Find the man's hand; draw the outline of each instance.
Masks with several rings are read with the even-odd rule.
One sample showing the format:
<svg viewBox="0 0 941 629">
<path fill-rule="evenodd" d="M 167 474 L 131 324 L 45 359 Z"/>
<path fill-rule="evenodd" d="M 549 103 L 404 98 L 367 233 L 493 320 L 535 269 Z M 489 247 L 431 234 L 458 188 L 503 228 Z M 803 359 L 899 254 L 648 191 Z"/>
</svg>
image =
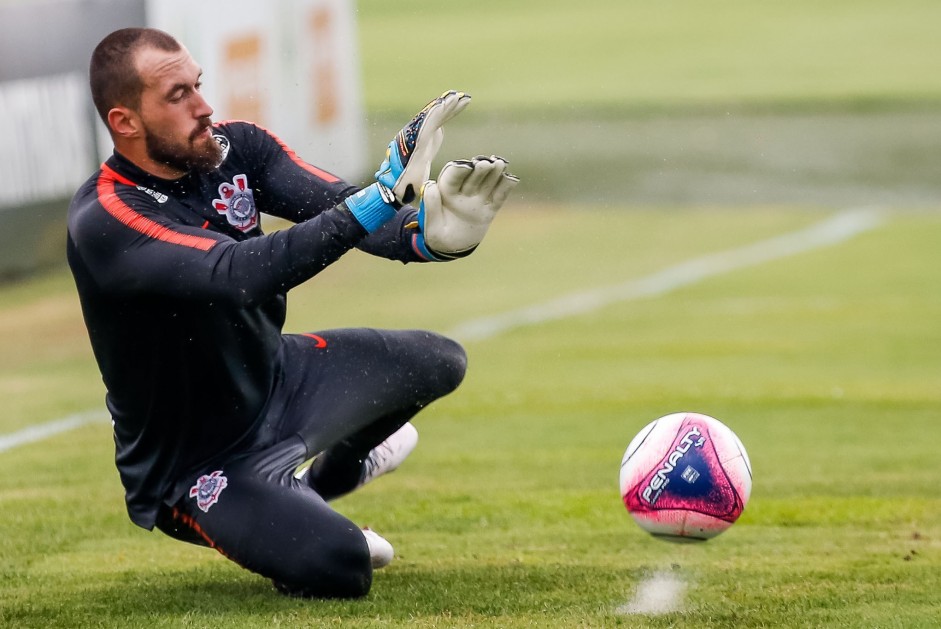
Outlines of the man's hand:
<svg viewBox="0 0 941 629">
<path fill-rule="evenodd" d="M 431 101 L 401 130 L 389 144 L 385 158 L 375 175 L 378 182 L 390 190 L 399 204 L 406 204 L 415 200 L 421 186 L 430 176 L 431 164 L 443 141 L 442 125 L 459 113 L 469 104 L 471 97 L 464 93 L 451 90 Z"/>
<path fill-rule="evenodd" d="M 448 162 L 441 171 L 437 181 L 427 181 L 424 186 L 418 220 L 418 226 L 427 249 L 438 258 L 453 258 L 468 254 L 481 242 L 495 216 L 512 190 L 520 180 L 506 171 L 507 163 L 503 158 L 479 156 L 471 160 L 461 160 Z"/>
</svg>

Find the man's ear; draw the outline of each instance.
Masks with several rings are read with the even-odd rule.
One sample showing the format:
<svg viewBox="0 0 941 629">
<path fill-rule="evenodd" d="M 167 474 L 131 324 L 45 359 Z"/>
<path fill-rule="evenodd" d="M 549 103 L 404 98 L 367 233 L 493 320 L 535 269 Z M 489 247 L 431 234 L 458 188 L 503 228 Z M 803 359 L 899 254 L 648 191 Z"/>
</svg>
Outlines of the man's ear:
<svg viewBox="0 0 941 629">
<path fill-rule="evenodd" d="M 141 121 L 137 113 L 126 107 L 114 107 L 108 113 L 108 123 L 110 128 L 115 135 L 126 138 L 130 138 L 140 136 L 142 129 Z"/>
</svg>

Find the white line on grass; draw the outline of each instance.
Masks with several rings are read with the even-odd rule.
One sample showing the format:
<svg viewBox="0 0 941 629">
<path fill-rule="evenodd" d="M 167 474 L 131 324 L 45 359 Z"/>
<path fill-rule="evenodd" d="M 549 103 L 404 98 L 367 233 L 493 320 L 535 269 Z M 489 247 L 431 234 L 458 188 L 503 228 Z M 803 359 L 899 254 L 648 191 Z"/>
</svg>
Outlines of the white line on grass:
<svg viewBox="0 0 941 629">
<path fill-rule="evenodd" d="M 737 248 L 723 251 L 683 262 L 647 276 L 625 282 L 567 294 L 550 300 L 500 314 L 466 321 L 451 329 L 447 334 L 461 341 L 476 341 L 488 339 L 514 329 L 590 313 L 616 303 L 661 295 L 715 276 L 781 258 L 840 243 L 862 232 L 875 228 L 885 220 L 885 213 L 875 209 L 861 208 L 842 212 L 807 228 Z"/>
<path fill-rule="evenodd" d="M 544 302 L 492 316 L 469 320 L 456 326 L 446 334 L 463 341 L 487 340 L 510 330 L 589 313 L 616 303 L 665 294 L 676 289 L 725 273 L 842 242 L 858 234 L 877 227 L 884 221 L 885 213 L 874 209 L 861 208 L 842 212 L 808 228 L 755 243 L 690 260 L 647 276 L 621 283 L 569 294 Z M 103 410 L 91 410 L 42 424 L 31 426 L 14 433 L 0 436 L 0 452 L 48 438 L 107 417 Z"/>
<path fill-rule="evenodd" d="M 43 440 L 61 433 L 69 431 L 87 424 L 105 419 L 107 415 L 103 410 L 93 410 L 71 415 L 61 419 L 27 427 L 16 432 L 5 435 L 0 435 L 0 453 L 18 446 Z"/>
</svg>

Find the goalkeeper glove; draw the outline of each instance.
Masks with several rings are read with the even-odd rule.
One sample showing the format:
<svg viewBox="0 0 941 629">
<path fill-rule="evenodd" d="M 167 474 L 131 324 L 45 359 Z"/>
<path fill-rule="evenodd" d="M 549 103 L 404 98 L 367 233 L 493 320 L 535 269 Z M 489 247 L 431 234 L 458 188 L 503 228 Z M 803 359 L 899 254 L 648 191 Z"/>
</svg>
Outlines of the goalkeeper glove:
<svg viewBox="0 0 941 629">
<path fill-rule="evenodd" d="M 416 247 L 428 258 L 440 260 L 452 259 L 468 255 L 478 246 L 512 189 L 519 183 L 519 179 L 506 171 L 507 163 L 503 158 L 479 156 L 471 160 L 460 160 L 448 162 L 442 169 L 437 181 L 427 181 L 423 188 L 417 226 L 420 232 L 416 238 Z"/>
<path fill-rule="evenodd" d="M 395 136 L 388 146 L 386 157 L 375 174 L 377 181 L 390 190 L 396 201 L 401 204 L 407 204 L 414 200 L 422 184 L 429 179 L 431 164 L 443 141 L 442 125 L 462 111 L 470 102 L 471 97 L 465 93 L 450 90 L 430 102 Z"/>
<path fill-rule="evenodd" d="M 394 217 L 398 207 L 413 200 L 422 183 L 429 178 L 431 163 L 440 147 L 443 140 L 442 125 L 466 107 L 471 96 L 452 90 L 429 102 L 391 141 L 386 152 L 386 157 L 375 174 L 377 182 L 346 199 L 345 203 L 353 215 L 370 234 Z"/>
</svg>

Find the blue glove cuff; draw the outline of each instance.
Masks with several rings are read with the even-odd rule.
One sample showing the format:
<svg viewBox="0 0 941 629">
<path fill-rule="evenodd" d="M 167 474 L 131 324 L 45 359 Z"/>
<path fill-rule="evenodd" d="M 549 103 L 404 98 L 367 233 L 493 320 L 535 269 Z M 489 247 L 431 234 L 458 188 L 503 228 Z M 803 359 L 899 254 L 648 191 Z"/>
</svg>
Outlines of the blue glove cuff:
<svg viewBox="0 0 941 629">
<path fill-rule="evenodd" d="M 374 232 L 396 215 L 396 208 L 385 200 L 378 183 L 375 183 L 347 198 L 344 202 L 358 222 L 370 233 Z"/>
<path fill-rule="evenodd" d="M 401 161 L 401 156 L 397 146 L 398 136 L 389 143 L 386 159 L 381 164 L 378 171 L 374 175 L 375 179 L 390 189 L 394 187 L 398 179 L 402 174 L 404 170 L 404 166 Z"/>
<path fill-rule="evenodd" d="M 448 260 L 448 259 L 440 257 L 440 255 L 433 252 L 428 248 L 423 235 L 421 232 L 416 232 L 412 237 L 412 246 L 416 253 L 425 260 L 431 262 L 443 262 Z"/>
<path fill-rule="evenodd" d="M 425 228 L 425 218 L 424 199 L 419 206 L 419 210 L 417 215 L 418 231 L 412 236 L 412 245 L 414 250 L 423 258 L 428 261 L 446 261 L 438 255 L 434 253 L 428 248 L 423 235 Z"/>
</svg>

